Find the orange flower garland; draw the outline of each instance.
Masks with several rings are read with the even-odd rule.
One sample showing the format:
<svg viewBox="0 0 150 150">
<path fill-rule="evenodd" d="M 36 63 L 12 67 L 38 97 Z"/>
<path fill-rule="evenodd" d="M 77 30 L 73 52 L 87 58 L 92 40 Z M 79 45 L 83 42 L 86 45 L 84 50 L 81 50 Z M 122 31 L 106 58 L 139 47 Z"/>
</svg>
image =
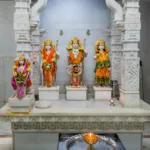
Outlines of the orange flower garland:
<svg viewBox="0 0 150 150">
<path fill-rule="evenodd" d="M 73 64 L 79 64 L 82 60 L 83 56 L 83 52 L 80 51 L 77 58 L 74 58 L 74 55 L 72 51 L 70 51 L 69 54 L 70 60 L 69 61 Z"/>
</svg>

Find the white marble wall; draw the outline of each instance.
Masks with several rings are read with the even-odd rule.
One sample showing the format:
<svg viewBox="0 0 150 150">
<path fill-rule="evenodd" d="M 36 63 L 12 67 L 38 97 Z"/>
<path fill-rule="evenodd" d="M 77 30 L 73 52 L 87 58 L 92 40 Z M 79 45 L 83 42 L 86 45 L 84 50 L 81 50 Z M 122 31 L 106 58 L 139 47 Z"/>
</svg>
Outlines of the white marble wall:
<svg viewBox="0 0 150 150">
<path fill-rule="evenodd" d="M 16 48 L 14 36 L 13 22 L 14 6 L 14 1 L 12 0 L 8 1 L 2 0 L 4 1 L 0 1 L 0 57 L 11 57 L 16 55 Z"/>
<path fill-rule="evenodd" d="M 5 100 L 7 103 L 7 100 L 11 93 L 13 93 L 13 90 L 10 83 L 10 79 L 12 72 L 12 64 L 14 59 L 16 55 L 16 48 L 14 36 L 13 23 L 14 4 L 14 1 L 8 1 L 2 0 L 4 1 L 0 1 L 0 108 L 4 103 Z"/>
<path fill-rule="evenodd" d="M 107 41 L 109 45 L 109 38 L 105 33 L 105 29 L 111 28 L 110 27 L 111 23 L 111 12 L 107 6 L 105 0 L 92 0 L 94 1 L 88 0 L 62 0 L 49 0 L 47 5 L 46 7 L 41 14 L 41 18 L 40 20 L 41 24 L 41 28 L 46 28 L 47 32 L 41 39 L 41 43 L 46 39 L 50 39 L 54 41 L 54 43 L 57 39 L 59 40 L 59 44 L 60 60 L 58 61 L 57 82 L 60 85 L 62 90 L 64 86 L 69 83 L 69 77 L 66 70 L 67 64 L 67 53 L 66 48 L 68 44 L 68 41 L 75 36 L 76 36 L 83 41 L 86 37 L 87 41 L 86 47 L 88 52 L 88 56 L 85 60 L 84 80 L 86 85 L 88 85 L 92 88 L 91 84 L 93 83 L 94 77 L 94 73 L 93 71 L 95 66 L 95 62 L 93 58 L 94 54 L 94 50 L 93 48 L 96 41 L 100 39 L 103 39 Z M 59 30 L 63 29 L 64 34 L 63 36 L 59 36 Z M 87 29 L 90 29 L 92 35 L 88 36 L 86 34 Z"/>
</svg>

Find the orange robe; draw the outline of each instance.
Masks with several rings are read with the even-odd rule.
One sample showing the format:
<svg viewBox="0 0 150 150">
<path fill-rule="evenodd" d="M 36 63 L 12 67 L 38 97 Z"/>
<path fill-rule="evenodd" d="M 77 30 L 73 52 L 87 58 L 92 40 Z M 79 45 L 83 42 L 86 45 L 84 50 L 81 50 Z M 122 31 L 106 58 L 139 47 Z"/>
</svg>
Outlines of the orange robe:
<svg viewBox="0 0 150 150">
<path fill-rule="evenodd" d="M 42 51 L 43 58 L 43 62 L 42 67 L 43 71 L 44 81 L 46 85 L 46 86 L 50 87 L 48 86 L 52 86 L 53 82 L 52 84 L 53 78 L 56 74 L 57 66 L 55 61 L 56 57 L 56 51 L 52 49 L 51 49 L 49 53 L 45 50 Z M 50 66 L 50 68 L 47 68 L 47 66 Z"/>
</svg>

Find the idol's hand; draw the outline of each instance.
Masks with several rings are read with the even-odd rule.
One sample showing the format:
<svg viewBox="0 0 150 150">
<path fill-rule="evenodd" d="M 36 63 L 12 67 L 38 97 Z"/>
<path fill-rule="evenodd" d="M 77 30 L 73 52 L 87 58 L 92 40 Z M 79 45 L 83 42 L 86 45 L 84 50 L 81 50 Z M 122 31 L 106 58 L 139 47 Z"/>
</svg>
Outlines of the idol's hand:
<svg viewBox="0 0 150 150">
<path fill-rule="evenodd" d="M 97 56 L 94 56 L 94 60 L 96 60 Z"/>
<path fill-rule="evenodd" d="M 111 67 L 110 66 L 108 70 L 111 71 Z"/>
</svg>

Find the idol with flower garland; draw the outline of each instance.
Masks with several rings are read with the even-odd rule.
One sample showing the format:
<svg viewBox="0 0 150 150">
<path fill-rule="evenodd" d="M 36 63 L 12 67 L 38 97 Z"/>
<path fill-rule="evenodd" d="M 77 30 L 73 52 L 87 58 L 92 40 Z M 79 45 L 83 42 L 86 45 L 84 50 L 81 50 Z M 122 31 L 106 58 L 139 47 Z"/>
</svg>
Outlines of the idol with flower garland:
<svg viewBox="0 0 150 150">
<path fill-rule="evenodd" d="M 108 57 L 109 50 L 105 41 L 103 40 L 98 40 L 95 44 L 94 48 L 95 50 L 95 55 L 94 57 L 96 61 L 95 72 L 95 83 L 101 86 L 101 87 L 105 87 L 103 86 L 110 84 L 110 64 L 109 55 Z"/>
<path fill-rule="evenodd" d="M 68 54 L 68 66 L 67 70 L 68 72 L 71 76 L 71 85 L 74 86 L 81 86 L 82 84 L 82 78 L 84 66 L 84 57 L 88 56 L 87 55 L 87 54 L 82 46 L 82 44 L 80 40 L 76 37 L 75 37 L 71 40 L 70 40 L 67 48 Z"/>
<path fill-rule="evenodd" d="M 30 64 L 29 60 L 27 58 L 26 59 L 24 54 L 20 54 L 18 59 L 17 57 L 15 61 L 14 60 L 13 72 L 13 76 L 11 80 L 11 83 L 14 90 L 17 90 L 17 96 L 20 100 L 21 99 L 25 96 L 26 92 L 26 88 L 27 90 L 32 84 L 30 77 L 30 70 L 31 72 Z"/>
<path fill-rule="evenodd" d="M 54 85 L 55 77 L 56 77 L 57 65 L 57 59 L 59 58 L 59 54 L 56 50 L 55 48 L 55 44 L 50 40 L 46 40 L 46 42 L 45 40 L 42 46 L 42 50 L 40 52 L 42 57 L 42 61 L 41 66 L 43 76 L 44 84 L 46 87 L 50 87 Z"/>
</svg>

